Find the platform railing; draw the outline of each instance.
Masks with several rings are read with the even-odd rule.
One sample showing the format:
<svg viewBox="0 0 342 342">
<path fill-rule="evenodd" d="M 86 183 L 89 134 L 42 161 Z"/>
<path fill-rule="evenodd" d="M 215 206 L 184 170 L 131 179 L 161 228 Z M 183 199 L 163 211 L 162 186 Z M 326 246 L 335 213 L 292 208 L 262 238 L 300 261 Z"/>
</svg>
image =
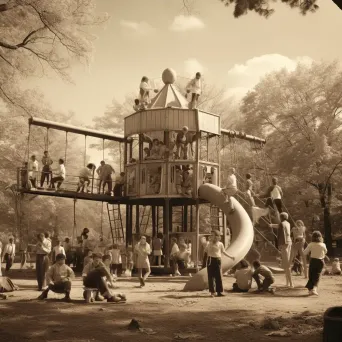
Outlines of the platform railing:
<svg viewBox="0 0 342 342">
<path fill-rule="evenodd" d="M 57 187 L 58 181 L 54 183 L 55 188 L 51 188 L 51 179 L 58 176 L 55 171 L 50 172 L 40 171 L 35 171 L 35 182 L 33 181 L 33 177 L 28 173 L 32 172 L 23 167 L 17 169 L 17 186 L 19 190 L 33 191 L 34 190 L 53 191 L 57 191 Z M 115 175 L 112 175 L 112 180 L 102 181 L 98 178 L 96 174 L 92 174 L 94 175 L 89 177 L 89 184 L 84 186 L 84 190 L 87 190 L 86 193 L 93 194 L 104 194 L 104 189 L 103 185 L 105 182 L 105 188 L 107 187 L 108 192 L 108 183 L 111 182 L 112 184 L 112 193 L 115 185 Z M 83 187 L 80 181 L 80 175 L 74 175 L 66 174 L 66 178 L 61 182 L 59 189 L 60 191 L 64 191 L 73 192 L 77 193 L 77 189 Z M 48 175 L 48 181 L 44 176 L 43 186 L 41 186 L 42 175 Z M 88 184 L 86 181 L 85 184 Z M 122 188 L 123 191 L 123 185 Z"/>
</svg>

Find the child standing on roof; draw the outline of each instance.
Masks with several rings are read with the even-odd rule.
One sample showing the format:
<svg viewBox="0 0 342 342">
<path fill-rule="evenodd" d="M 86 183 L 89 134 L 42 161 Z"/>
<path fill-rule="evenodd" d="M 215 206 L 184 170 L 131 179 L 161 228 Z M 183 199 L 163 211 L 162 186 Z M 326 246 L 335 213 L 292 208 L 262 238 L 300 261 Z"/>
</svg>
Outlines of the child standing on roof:
<svg viewBox="0 0 342 342">
<path fill-rule="evenodd" d="M 201 73 L 199 72 L 197 72 L 195 78 L 192 79 L 188 84 L 186 88 L 186 90 L 188 94 L 191 93 L 191 100 L 189 104 L 189 108 L 192 109 L 193 109 L 197 108 L 199 96 L 201 95 L 202 89 Z"/>
<path fill-rule="evenodd" d="M 150 103 L 150 91 L 155 90 L 153 91 L 157 93 L 158 91 L 157 89 L 153 89 L 149 83 L 149 81 L 148 77 L 144 76 L 145 77 L 142 77 L 140 85 L 140 102 L 142 106 L 143 107 L 148 104 Z"/>
<path fill-rule="evenodd" d="M 216 292 L 218 297 L 224 296 L 223 293 L 222 275 L 221 264 L 221 260 L 222 254 L 234 260 L 235 258 L 227 253 L 222 242 L 220 242 L 220 238 L 221 238 L 219 230 L 214 230 L 211 234 L 211 239 L 205 249 L 205 253 L 207 254 L 207 267 L 209 290 L 213 298 Z"/>
<path fill-rule="evenodd" d="M 230 211 L 230 213 L 233 213 L 234 212 L 234 208 L 232 203 L 231 201 L 231 197 L 235 195 L 237 192 L 238 191 L 237 186 L 237 179 L 235 173 L 235 167 L 234 169 L 233 167 L 229 169 L 229 174 L 227 178 L 227 183 L 226 187 L 222 189 L 222 192 L 223 194 L 226 198 L 225 203 L 228 203 Z"/>
</svg>

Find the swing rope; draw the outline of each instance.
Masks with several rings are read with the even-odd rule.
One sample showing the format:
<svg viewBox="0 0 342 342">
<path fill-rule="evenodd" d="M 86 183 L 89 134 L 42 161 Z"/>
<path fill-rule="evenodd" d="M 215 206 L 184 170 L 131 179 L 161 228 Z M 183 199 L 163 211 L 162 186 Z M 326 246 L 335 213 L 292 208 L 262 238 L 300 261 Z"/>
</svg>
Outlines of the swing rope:
<svg viewBox="0 0 342 342">
<path fill-rule="evenodd" d="M 100 225 L 101 233 L 101 237 L 103 237 L 103 203 L 102 201 L 101 210 L 101 227 Z"/>
<path fill-rule="evenodd" d="M 121 174 L 122 166 L 122 146 L 120 141 L 119 146 L 119 154 L 120 152 L 119 159 L 119 168 Z"/>
<path fill-rule="evenodd" d="M 87 146 L 87 137 L 85 134 L 85 142 L 84 157 L 84 168 L 86 165 L 86 160 Z"/>
<path fill-rule="evenodd" d="M 74 199 L 73 216 L 73 224 L 72 241 L 72 245 L 73 245 L 77 236 L 77 230 L 76 213 L 76 201 L 77 201 L 75 197 Z"/>
<path fill-rule="evenodd" d="M 66 132 L 65 147 L 65 153 L 64 164 L 66 164 L 67 158 L 67 154 L 68 140 L 68 132 Z"/>
</svg>

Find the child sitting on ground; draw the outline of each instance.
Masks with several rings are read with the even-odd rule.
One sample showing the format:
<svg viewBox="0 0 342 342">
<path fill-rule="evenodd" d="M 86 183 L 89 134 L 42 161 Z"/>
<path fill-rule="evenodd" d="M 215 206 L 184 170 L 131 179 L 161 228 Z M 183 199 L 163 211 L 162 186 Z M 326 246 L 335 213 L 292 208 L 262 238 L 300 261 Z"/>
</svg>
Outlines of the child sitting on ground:
<svg viewBox="0 0 342 342">
<path fill-rule="evenodd" d="M 272 271 L 267 267 L 261 264 L 259 260 L 257 260 L 253 262 L 254 272 L 252 278 L 256 281 L 258 288 L 259 292 L 269 292 L 273 293 L 275 291 L 269 287 L 274 283 L 275 279 L 274 279 Z M 263 281 L 261 281 L 260 276 L 264 277 Z"/>
<path fill-rule="evenodd" d="M 341 268 L 339 258 L 335 258 L 332 263 L 332 272 L 331 270 L 332 275 L 341 275 Z"/>
<path fill-rule="evenodd" d="M 241 262 L 237 265 L 237 269 L 234 275 L 235 279 L 236 277 L 236 281 L 237 282 L 233 283 L 233 292 L 248 292 L 251 287 L 252 281 L 252 277 L 253 273 L 251 269 L 247 260 L 244 259 L 240 261 Z"/>
</svg>

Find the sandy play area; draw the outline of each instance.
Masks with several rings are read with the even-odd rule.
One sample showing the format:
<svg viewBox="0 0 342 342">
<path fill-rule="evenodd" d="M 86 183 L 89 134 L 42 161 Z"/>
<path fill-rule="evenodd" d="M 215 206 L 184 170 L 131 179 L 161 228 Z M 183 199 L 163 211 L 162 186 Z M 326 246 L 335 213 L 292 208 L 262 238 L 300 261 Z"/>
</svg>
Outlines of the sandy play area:
<svg viewBox="0 0 342 342">
<path fill-rule="evenodd" d="M 319 297 L 308 297 L 304 288 L 305 280 L 301 277 L 295 277 L 295 289 L 288 289 L 281 285 L 284 283 L 283 275 L 276 275 L 277 287 L 275 295 L 267 294 L 239 294 L 227 292 L 224 298 L 210 298 L 206 292 L 183 293 L 182 289 L 187 277 L 151 277 L 144 289 L 139 289 L 137 280 L 121 279 L 116 283 L 120 290 L 127 294 L 128 300 L 125 304 L 98 303 L 86 305 L 82 299 L 82 285 L 79 277 L 73 282 L 72 303 L 59 302 L 58 296 L 51 293 L 47 301 L 37 301 L 38 293 L 32 271 L 19 272 L 13 269 L 12 278 L 21 289 L 9 295 L 8 300 L 0 300 L 0 340 L 5 342 L 42 341 L 56 342 L 87 341 L 105 342 L 110 341 L 212 341 L 302 341 L 319 342 L 322 337 L 322 314 L 328 307 L 340 304 L 342 288 L 342 277 L 323 276 Z M 140 329 L 130 330 L 126 328 L 132 319 L 136 319 L 140 324 Z M 233 277 L 224 277 L 225 289 L 231 289 Z"/>
</svg>

